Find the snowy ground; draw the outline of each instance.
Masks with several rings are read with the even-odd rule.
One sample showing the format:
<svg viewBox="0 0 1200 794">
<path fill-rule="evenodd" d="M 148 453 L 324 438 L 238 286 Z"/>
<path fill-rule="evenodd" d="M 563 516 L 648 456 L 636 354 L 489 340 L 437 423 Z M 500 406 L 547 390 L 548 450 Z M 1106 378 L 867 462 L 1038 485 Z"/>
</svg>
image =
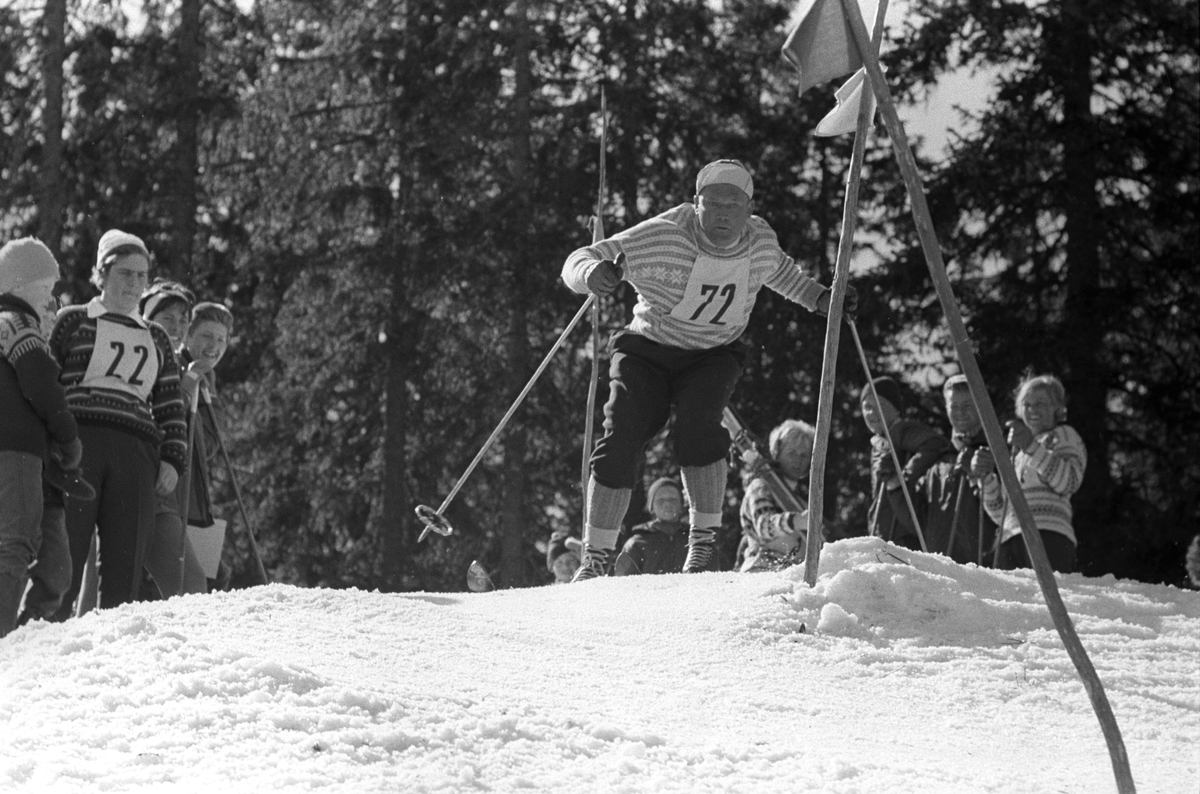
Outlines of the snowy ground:
<svg viewBox="0 0 1200 794">
<path fill-rule="evenodd" d="M 874 539 L 854 539 L 825 547 L 817 588 L 805 587 L 800 568 L 777 574 L 634 577 L 488 594 L 384 594 L 275 586 L 124 607 L 60 625 L 34 624 L 0 641 L 0 790 L 8 792 L 578 791 L 601 792 L 1000 792 L 1115 792 L 1106 745 L 1086 694 L 1054 630 L 1032 572 L 999 573 L 896 549 Z M 1200 778 L 1200 592 L 1075 575 L 1060 578 L 1063 594 L 1120 723 L 1138 790 L 1144 794 L 1196 792 Z"/>
</svg>

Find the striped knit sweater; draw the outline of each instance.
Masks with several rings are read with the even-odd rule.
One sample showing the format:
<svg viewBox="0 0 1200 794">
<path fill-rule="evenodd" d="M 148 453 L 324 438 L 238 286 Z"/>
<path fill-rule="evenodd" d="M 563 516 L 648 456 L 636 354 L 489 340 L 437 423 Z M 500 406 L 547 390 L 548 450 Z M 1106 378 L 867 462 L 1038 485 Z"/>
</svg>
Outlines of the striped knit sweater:
<svg viewBox="0 0 1200 794">
<path fill-rule="evenodd" d="M 1037 528 L 1042 531 L 1055 531 L 1068 537 L 1073 543 L 1077 543 L 1072 524 L 1072 509 L 1070 498 L 1080 487 L 1086 467 L 1087 454 L 1082 438 L 1071 426 L 1063 424 L 1036 436 L 1034 453 L 1019 451 L 1015 456 L 1014 465 L 1027 502 L 1032 512 Z M 997 475 L 994 471 L 983 480 L 983 498 L 985 511 L 1002 529 L 1002 541 L 1006 541 L 1022 532 L 1015 513 Z"/>
<path fill-rule="evenodd" d="M 586 278 L 600 260 L 615 260 L 619 254 L 625 253 L 624 279 L 632 284 L 639 295 L 629 330 L 664 345 L 688 349 L 709 349 L 735 340 L 746 328 L 758 291 L 765 286 L 813 311 L 826 288 L 804 273 L 794 260 L 781 250 L 776 234 L 763 219 L 752 215 L 742 236 L 731 248 L 719 249 L 709 242 L 700 227 L 693 204 L 685 203 L 598 243 L 572 252 L 561 271 L 564 282 L 577 293 L 588 293 Z"/>
<path fill-rule="evenodd" d="M 160 458 L 183 474 L 186 448 L 186 423 L 178 367 L 169 337 L 159 325 L 132 316 L 109 312 L 97 299 L 88 304 L 68 307 L 59 312 L 49 343 L 52 352 L 62 368 L 60 380 L 66 391 L 68 406 L 79 424 L 109 427 L 134 434 L 158 446 Z"/>
<path fill-rule="evenodd" d="M 13 295 L 0 295 L 0 413 L 4 418 L 0 425 L 0 450 L 27 452 L 40 458 L 45 458 L 48 436 L 60 444 L 69 443 L 77 437 L 76 422 L 67 407 L 62 387 L 58 381 L 59 367 L 52 357 L 40 329 L 38 315 L 28 304 Z"/>
<path fill-rule="evenodd" d="M 741 568 L 743 572 L 780 568 L 785 562 L 793 564 L 803 559 L 807 535 L 808 512 L 785 512 L 767 482 L 761 477 L 756 477 L 747 484 L 740 508 L 740 521 L 745 543 L 744 563 Z"/>
</svg>

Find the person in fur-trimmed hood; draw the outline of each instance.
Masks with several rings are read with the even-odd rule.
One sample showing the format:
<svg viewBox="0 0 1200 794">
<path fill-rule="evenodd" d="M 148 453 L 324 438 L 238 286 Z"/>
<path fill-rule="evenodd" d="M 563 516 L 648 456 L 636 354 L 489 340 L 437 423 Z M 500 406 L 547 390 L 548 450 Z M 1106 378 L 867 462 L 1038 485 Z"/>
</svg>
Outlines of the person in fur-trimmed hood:
<svg viewBox="0 0 1200 794">
<path fill-rule="evenodd" d="M 50 454 L 70 470 L 78 466 L 82 451 L 76 422 L 68 409 L 63 388 L 58 382 L 59 370 L 42 333 L 52 323 L 57 305 L 52 291 L 59 277 L 59 267 L 51 251 L 37 239 L 25 238 L 10 242 L 0 249 L 0 414 L 5 418 L 0 424 L 0 638 L 13 630 L 27 582 L 28 567 L 39 551 L 43 513 L 43 460 Z"/>
</svg>

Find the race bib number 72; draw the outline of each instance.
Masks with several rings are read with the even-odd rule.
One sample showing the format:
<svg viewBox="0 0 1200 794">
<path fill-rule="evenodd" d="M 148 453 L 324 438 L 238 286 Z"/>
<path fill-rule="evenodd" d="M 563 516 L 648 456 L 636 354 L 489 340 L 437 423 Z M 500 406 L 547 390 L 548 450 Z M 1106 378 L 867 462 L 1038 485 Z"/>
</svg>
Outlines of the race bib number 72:
<svg viewBox="0 0 1200 794">
<path fill-rule="evenodd" d="M 750 257 L 735 259 L 717 259 L 700 254 L 695 261 L 682 299 L 671 312 L 671 317 L 691 323 L 720 326 L 731 322 L 740 323 L 743 319 L 750 267 Z"/>
<path fill-rule="evenodd" d="M 96 341 L 89 364 L 81 385 L 91 388 L 102 388 L 120 391 L 134 395 L 143 400 L 148 400 L 159 371 L 158 358 L 152 335 L 148 329 L 131 327 L 99 317 L 97 321 Z"/>
</svg>

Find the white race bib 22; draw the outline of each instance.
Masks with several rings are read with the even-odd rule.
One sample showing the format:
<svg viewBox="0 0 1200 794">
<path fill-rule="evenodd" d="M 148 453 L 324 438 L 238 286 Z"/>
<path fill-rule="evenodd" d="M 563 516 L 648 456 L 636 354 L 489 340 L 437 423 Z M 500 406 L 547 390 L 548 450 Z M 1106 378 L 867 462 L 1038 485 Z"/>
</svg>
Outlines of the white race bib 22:
<svg viewBox="0 0 1200 794">
<path fill-rule="evenodd" d="M 159 371 L 158 355 L 151 332 L 146 328 L 132 327 L 106 319 L 102 316 L 97 319 L 96 340 L 89 364 L 81 385 L 90 388 L 101 388 L 119 391 L 134 395 L 144 401 L 148 401 Z"/>
</svg>

